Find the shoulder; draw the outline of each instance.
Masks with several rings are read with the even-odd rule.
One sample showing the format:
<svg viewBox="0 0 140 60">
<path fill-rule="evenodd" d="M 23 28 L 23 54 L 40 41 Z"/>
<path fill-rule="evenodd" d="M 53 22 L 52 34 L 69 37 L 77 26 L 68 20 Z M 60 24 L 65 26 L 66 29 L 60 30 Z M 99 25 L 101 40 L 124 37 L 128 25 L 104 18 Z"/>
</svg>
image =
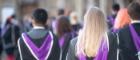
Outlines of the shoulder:
<svg viewBox="0 0 140 60">
<path fill-rule="evenodd" d="M 78 37 L 74 38 L 70 41 L 70 45 L 69 48 L 74 51 L 75 51 L 75 47 L 77 42 L 77 38 Z"/>
<path fill-rule="evenodd" d="M 78 37 L 74 38 L 71 40 L 69 48 L 73 51 L 77 50 L 76 49 L 75 46 L 76 48 L 77 41 L 78 39 L 76 38 Z"/>
<path fill-rule="evenodd" d="M 70 43 L 72 44 L 70 45 L 76 45 L 78 38 L 76 37 L 77 38 L 73 38 Z"/>
<path fill-rule="evenodd" d="M 123 28 L 118 31 L 121 32 L 129 31 L 129 26 L 128 25 Z"/>
<path fill-rule="evenodd" d="M 18 44 L 21 45 L 25 44 L 24 43 L 23 38 L 21 36 L 18 40 Z"/>
<path fill-rule="evenodd" d="M 130 33 L 129 26 L 125 26 L 124 28 L 120 29 L 118 33 L 119 37 L 127 36 L 131 34 Z"/>
</svg>

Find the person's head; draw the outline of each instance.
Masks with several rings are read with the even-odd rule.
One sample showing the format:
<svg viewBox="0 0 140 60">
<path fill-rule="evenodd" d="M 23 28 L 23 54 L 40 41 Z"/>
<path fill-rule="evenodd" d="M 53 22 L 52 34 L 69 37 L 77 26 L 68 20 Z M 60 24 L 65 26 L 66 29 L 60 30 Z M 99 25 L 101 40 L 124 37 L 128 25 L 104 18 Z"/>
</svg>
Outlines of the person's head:
<svg viewBox="0 0 140 60">
<path fill-rule="evenodd" d="M 11 17 L 15 19 L 16 17 L 16 15 L 14 13 Z"/>
<path fill-rule="evenodd" d="M 76 12 L 72 12 L 70 15 L 70 22 L 73 26 L 74 25 L 78 23 L 78 16 Z"/>
<path fill-rule="evenodd" d="M 59 9 L 58 11 L 58 15 L 64 15 L 65 12 L 64 9 Z"/>
<path fill-rule="evenodd" d="M 121 0 L 122 5 L 123 3 L 123 8 L 127 8 L 129 4 L 133 2 L 134 1 L 136 0 L 126 0 L 128 1 L 124 0 Z"/>
<path fill-rule="evenodd" d="M 140 3 L 136 2 L 132 2 L 128 7 L 128 13 L 129 15 L 132 20 L 140 20 Z"/>
<path fill-rule="evenodd" d="M 114 5 L 113 3 L 112 9 L 116 14 L 120 9 L 120 8 L 119 4 L 115 3 Z"/>
<path fill-rule="evenodd" d="M 35 25 L 44 26 L 46 23 L 48 18 L 48 14 L 46 10 L 41 8 L 38 8 L 34 10 L 32 14 L 32 21 L 33 25 Z"/>
<path fill-rule="evenodd" d="M 71 31 L 71 25 L 68 18 L 64 16 L 60 16 L 62 17 L 59 17 L 56 23 L 57 28 L 56 26 L 57 30 L 56 28 L 57 32 L 56 30 L 58 37 L 61 37 L 62 36 L 66 33 L 70 33 Z"/>
<path fill-rule="evenodd" d="M 84 21 L 83 25 L 84 24 L 83 28 L 79 33 L 77 45 L 77 56 L 80 52 L 81 54 L 81 51 L 84 51 L 84 55 L 85 54 L 89 57 L 97 56 L 96 55 L 99 48 L 100 43 L 102 39 L 105 34 L 105 33 L 107 30 L 107 25 L 105 17 L 103 13 L 99 8 L 95 7 L 91 7 L 86 13 L 84 17 Z"/>
</svg>

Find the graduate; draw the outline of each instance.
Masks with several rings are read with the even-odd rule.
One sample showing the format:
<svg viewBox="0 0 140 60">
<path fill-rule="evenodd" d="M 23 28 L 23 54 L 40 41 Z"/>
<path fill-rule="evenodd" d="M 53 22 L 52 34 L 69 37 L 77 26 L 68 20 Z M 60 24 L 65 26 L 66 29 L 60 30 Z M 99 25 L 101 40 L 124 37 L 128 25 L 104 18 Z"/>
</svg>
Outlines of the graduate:
<svg viewBox="0 0 140 60">
<path fill-rule="evenodd" d="M 67 60 L 107 60 L 108 51 L 109 49 L 109 45 L 107 37 L 107 25 L 104 14 L 103 13 L 98 7 L 93 7 L 89 8 L 84 17 L 84 23 L 83 27 L 80 31 L 78 37 L 71 41 L 71 42 L 67 56 Z"/>
<path fill-rule="evenodd" d="M 137 2 L 132 2 L 128 7 L 128 13 L 131 18 L 131 23 L 123 28 L 121 29 L 120 30 L 117 34 L 118 46 L 119 44 L 118 51 L 118 60 L 140 60 L 140 4 Z"/>
<path fill-rule="evenodd" d="M 5 23 L 1 30 L 1 39 L 4 51 L 6 52 L 7 56 L 7 60 L 15 60 L 15 56 L 14 56 L 17 44 L 16 46 L 16 43 L 20 35 L 20 31 L 19 27 L 16 22 L 16 20 L 13 20 L 17 17 L 14 15 L 13 15 L 9 17 L 8 18 Z"/>
<path fill-rule="evenodd" d="M 107 20 L 108 24 L 109 29 L 111 29 L 114 25 L 115 19 L 117 15 L 119 10 L 120 10 L 120 8 L 119 4 L 115 3 L 114 5 L 113 3 L 112 10 L 112 15 L 111 15 L 107 17 L 108 21 Z"/>
<path fill-rule="evenodd" d="M 39 9 L 35 9 L 32 14 L 32 21 L 33 29 L 26 33 L 22 33 L 21 37 L 18 41 L 18 46 L 20 54 L 20 56 L 21 60 L 58 60 L 60 55 L 60 50 L 59 45 L 57 41 L 53 35 L 51 31 L 46 28 L 45 29 L 45 25 L 46 23 L 48 18 L 48 14 L 47 11 L 41 8 L 37 8 Z"/>
<path fill-rule="evenodd" d="M 59 44 L 60 49 L 61 47 L 61 51 L 60 60 L 66 60 L 66 57 L 68 50 L 70 42 L 70 40 L 76 36 L 76 33 L 74 32 L 72 32 L 72 28 L 69 20 L 66 16 L 60 16 L 56 22 L 56 30 L 57 34 L 56 34 L 58 38 Z"/>
</svg>

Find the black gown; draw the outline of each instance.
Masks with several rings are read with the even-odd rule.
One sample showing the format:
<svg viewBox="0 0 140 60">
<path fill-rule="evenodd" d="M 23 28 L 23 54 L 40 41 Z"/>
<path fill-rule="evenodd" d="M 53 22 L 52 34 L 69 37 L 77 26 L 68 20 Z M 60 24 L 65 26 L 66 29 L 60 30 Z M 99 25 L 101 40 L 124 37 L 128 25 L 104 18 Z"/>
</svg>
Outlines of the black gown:
<svg viewBox="0 0 140 60">
<path fill-rule="evenodd" d="M 44 29 L 33 29 L 27 33 L 29 37 L 30 37 L 32 42 L 38 47 L 39 47 L 43 44 L 44 40 L 44 36 L 45 38 L 47 33 L 48 36 L 48 30 Z M 36 60 L 34 56 L 33 56 L 31 52 L 23 40 L 23 38 L 21 38 L 18 40 L 19 46 L 18 44 L 18 49 L 20 45 L 20 50 L 18 51 L 22 53 L 19 54 L 21 55 L 20 58 L 21 56 L 23 60 Z M 58 43 L 58 42 L 55 38 L 54 36 L 53 42 L 52 49 L 47 60 L 59 60 L 60 54 L 60 49 Z"/>
<path fill-rule="evenodd" d="M 3 47 L 7 54 L 13 54 L 16 48 L 17 45 L 16 45 L 16 43 L 20 35 L 20 30 L 19 27 L 16 25 L 15 24 L 9 23 L 7 25 L 5 25 L 5 27 L 9 25 L 9 27 L 6 30 L 5 29 L 2 29 L 1 35 L 3 36 L 1 37 L 2 40 L 1 40 L 2 41 Z M 2 32 L 5 30 L 5 33 Z M 2 33 L 3 33 L 3 34 Z"/>
<path fill-rule="evenodd" d="M 138 58 L 136 54 L 137 54 L 137 50 L 132 39 L 132 37 L 130 31 L 129 26 L 127 26 L 125 27 L 119 31 L 118 36 L 119 34 L 119 43 L 120 41 L 119 46 L 120 51 L 119 56 L 119 60 L 138 60 Z M 132 24 L 136 31 L 139 36 L 140 36 L 140 23 L 134 23 Z"/>
<path fill-rule="evenodd" d="M 117 49 L 116 51 L 117 47 L 117 43 L 116 36 L 114 33 L 111 32 L 108 32 L 109 44 L 109 50 L 107 60 L 117 60 Z M 75 53 L 76 48 L 75 47 L 77 42 L 77 38 L 75 38 L 72 40 L 71 41 L 67 55 L 67 58 L 65 59 L 70 60 L 79 60 L 76 55 L 76 51 Z M 87 60 L 93 60 L 93 57 L 86 57 Z"/>
</svg>

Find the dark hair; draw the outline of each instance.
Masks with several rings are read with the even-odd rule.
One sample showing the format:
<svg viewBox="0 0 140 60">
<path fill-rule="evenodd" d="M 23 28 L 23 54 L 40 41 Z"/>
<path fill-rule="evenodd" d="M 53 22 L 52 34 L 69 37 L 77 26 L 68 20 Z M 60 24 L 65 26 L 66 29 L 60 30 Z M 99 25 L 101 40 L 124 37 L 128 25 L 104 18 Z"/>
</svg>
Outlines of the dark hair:
<svg viewBox="0 0 140 60">
<path fill-rule="evenodd" d="M 134 20 L 139 20 L 140 18 L 140 4 L 136 2 L 132 2 L 128 7 L 128 13 L 130 17 Z"/>
<path fill-rule="evenodd" d="M 15 19 L 16 17 L 16 15 L 14 14 L 10 17 Z"/>
<path fill-rule="evenodd" d="M 45 9 L 39 8 L 37 9 L 35 9 L 32 14 L 33 19 L 34 17 L 35 22 L 41 24 L 45 24 L 47 22 L 48 16 L 47 11 Z"/>
<path fill-rule="evenodd" d="M 112 7 L 113 10 L 115 11 L 119 11 L 120 9 L 120 8 L 119 4 L 115 3 Z"/>
<path fill-rule="evenodd" d="M 129 4 L 130 4 L 134 1 L 136 0 L 129 0 L 125 1 L 127 0 L 122 0 L 123 3 L 125 8 L 127 8 Z"/>
<path fill-rule="evenodd" d="M 59 9 L 58 11 L 58 15 L 64 15 L 64 9 Z"/>
<path fill-rule="evenodd" d="M 61 16 L 57 21 L 57 33 L 58 37 L 60 37 L 64 35 L 65 33 L 69 33 L 73 30 L 72 29 L 70 22 L 68 18 L 64 16 Z"/>
</svg>

